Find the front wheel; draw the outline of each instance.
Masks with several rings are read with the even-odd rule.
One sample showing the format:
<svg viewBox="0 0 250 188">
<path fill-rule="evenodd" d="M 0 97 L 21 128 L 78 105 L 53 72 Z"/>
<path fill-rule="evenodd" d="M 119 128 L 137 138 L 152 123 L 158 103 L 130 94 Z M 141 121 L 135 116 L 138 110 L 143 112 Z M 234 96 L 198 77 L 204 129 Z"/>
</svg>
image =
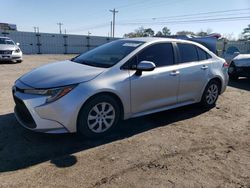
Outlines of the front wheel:
<svg viewBox="0 0 250 188">
<path fill-rule="evenodd" d="M 215 106 L 217 100 L 220 92 L 220 85 L 217 81 L 213 80 L 209 82 L 204 91 L 201 102 L 202 105 L 207 108 L 211 108 Z"/>
<path fill-rule="evenodd" d="M 233 81 L 237 81 L 238 79 L 238 75 L 236 73 L 236 68 L 233 62 L 232 62 L 229 68 L 228 67 L 228 71 L 229 79 Z"/>
<path fill-rule="evenodd" d="M 112 97 L 108 95 L 101 95 L 96 97 L 95 97 L 89 101 L 82 108 L 79 114 L 78 121 L 78 132 L 82 135 L 89 138 L 94 138 L 106 136 L 109 132 L 111 132 L 117 124 L 120 118 L 120 114 L 121 112 L 120 107 L 117 101 Z"/>
</svg>

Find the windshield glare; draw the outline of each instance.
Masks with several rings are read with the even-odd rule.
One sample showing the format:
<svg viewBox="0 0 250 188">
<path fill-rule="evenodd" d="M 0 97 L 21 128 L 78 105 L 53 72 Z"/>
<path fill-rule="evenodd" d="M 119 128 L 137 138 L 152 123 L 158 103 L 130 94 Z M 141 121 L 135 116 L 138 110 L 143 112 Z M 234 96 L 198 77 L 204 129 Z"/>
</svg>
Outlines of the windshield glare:
<svg viewBox="0 0 250 188">
<path fill-rule="evenodd" d="M 101 46 L 94 49 L 78 56 L 76 58 L 72 59 L 73 62 L 77 62 L 78 63 L 97 67 L 108 68 L 116 64 L 134 50 L 144 43 L 144 42 L 139 41 L 123 40 L 117 40 Z"/>
<path fill-rule="evenodd" d="M 14 42 L 12 40 L 5 38 L 0 38 L 0 44 L 5 44 L 14 45 Z"/>
</svg>

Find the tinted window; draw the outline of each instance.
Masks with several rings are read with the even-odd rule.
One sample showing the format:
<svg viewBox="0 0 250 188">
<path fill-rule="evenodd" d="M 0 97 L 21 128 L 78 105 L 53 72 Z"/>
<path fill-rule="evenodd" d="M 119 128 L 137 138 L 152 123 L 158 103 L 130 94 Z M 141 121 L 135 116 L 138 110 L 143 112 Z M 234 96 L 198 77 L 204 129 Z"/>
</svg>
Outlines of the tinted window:
<svg viewBox="0 0 250 188">
<path fill-rule="evenodd" d="M 206 52 L 202 49 L 198 47 L 197 46 L 197 51 L 199 56 L 199 60 L 205 60 L 211 58 L 211 56 Z"/>
<path fill-rule="evenodd" d="M 156 67 L 160 67 L 174 64 L 174 57 L 173 48 L 171 43 L 163 43 L 159 44 L 156 44 L 147 48 L 140 53 L 138 55 L 138 62 L 145 61 L 150 61 L 154 63 L 155 63 Z"/>
<path fill-rule="evenodd" d="M 196 46 L 189 44 L 183 44 L 179 43 L 178 46 L 179 51 L 180 53 L 181 63 L 191 62 L 195 61 L 199 61 L 198 55 L 197 53 Z"/>
<path fill-rule="evenodd" d="M 198 53 L 199 57 L 199 60 L 206 60 L 207 58 L 206 52 L 198 47 L 197 48 Z"/>
</svg>

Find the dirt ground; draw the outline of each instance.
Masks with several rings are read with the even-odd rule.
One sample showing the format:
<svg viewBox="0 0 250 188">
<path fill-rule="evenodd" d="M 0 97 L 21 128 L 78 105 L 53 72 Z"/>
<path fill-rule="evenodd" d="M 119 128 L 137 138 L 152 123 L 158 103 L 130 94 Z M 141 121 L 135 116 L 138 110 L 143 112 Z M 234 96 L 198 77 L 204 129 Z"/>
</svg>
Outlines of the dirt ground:
<svg viewBox="0 0 250 188">
<path fill-rule="evenodd" d="M 30 55 L 24 57 L 24 62 L 20 64 L 0 64 L 0 92 L 0 187 L 116 187 L 217 187 L 241 187 L 250 188 L 250 80 L 242 79 L 234 83 L 230 83 L 226 91 L 219 99 L 216 107 L 208 111 L 201 109 L 198 105 L 193 105 L 122 122 L 116 132 L 109 137 L 101 140 L 85 140 L 74 134 L 60 135 L 48 135 L 30 132 L 21 127 L 15 119 L 13 112 L 14 105 L 11 94 L 11 88 L 15 80 L 27 71 L 44 64 L 58 60 L 68 59 L 73 56 L 57 55 Z"/>
</svg>

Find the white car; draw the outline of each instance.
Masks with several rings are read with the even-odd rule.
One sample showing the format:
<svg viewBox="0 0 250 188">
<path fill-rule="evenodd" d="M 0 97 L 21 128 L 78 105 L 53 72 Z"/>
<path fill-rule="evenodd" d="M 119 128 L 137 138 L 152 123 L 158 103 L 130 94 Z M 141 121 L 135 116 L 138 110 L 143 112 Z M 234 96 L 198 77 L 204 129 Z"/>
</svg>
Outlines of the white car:
<svg viewBox="0 0 250 188">
<path fill-rule="evenodd" d="M 15 43 L 14 41 L 7 37 L 0 37 L 0 62 L 6 61 L 11 62 L 9 61 L 14 62 L 21 63 L 22 61 L 22 52 L 19 46 L 19 43 Z"/>
</svg>

